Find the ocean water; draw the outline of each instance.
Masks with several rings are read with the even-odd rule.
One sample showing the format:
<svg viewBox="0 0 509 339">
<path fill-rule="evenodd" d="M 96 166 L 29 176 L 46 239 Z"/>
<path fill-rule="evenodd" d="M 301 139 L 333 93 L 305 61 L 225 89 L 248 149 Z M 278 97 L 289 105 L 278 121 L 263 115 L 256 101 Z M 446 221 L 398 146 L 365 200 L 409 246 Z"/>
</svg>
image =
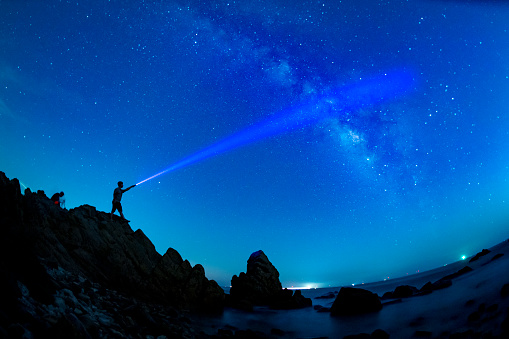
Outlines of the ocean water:
<svg viewBox="0 0 509 339">
<path fill-rule="evenodd" d="M 401 285 L 411 285 L 420 289 L 427 281 L 434 282 L 447 275 L 454 273 L 468 265 L 473 271 L 454 279 L 451 287 L 435 291 L 427 295 L 403 299 L 399 302 L 385 305 L 381 311 L 360 316 L 333 317 L 327 312 L 318 312 L 312 307 L 294 310 L 272 310 L 267 307 L 255 307 L 253 313 L 227 308 L 221 316 L 213 317 L 201 317 L 195 320 L 209 334 L 217 333 L 217 329 L 231 327 L 241 329 L 251 329 L 268 334 L 273 329 L 283 330 L 289 338 L 308 338 L 323 337 L 336 338 L 352 334 L 371 333 L 377 329 L 382 329 L 395 338 L 411 338 L 417 330 L 433 332 L 434 336 L 444 332 L 464 331 L 473 327 L 477 331 L 497 331 L 500 327 L 500 312 L 490 314 L 492 319 L 483 323 L 468 323 L 468 316 L 482 304 L 486 306 L 495 305 L 501 310 L 505 310 L 509 305 L 509 299 L 500 297 L 501 287 L 509 281 L 505 274 L 509 269 L 509 246 L 504 242 L 492 248 L 490 256 L 475 262 L 460 261 L 432 270 L 413 275 L 390 280 L 361 285 L 356 287 L 367 289 L 381 296 Z M 312 299 L 314 305 L 330 307 L 335 299 L 314 299 L 332 292 L 338 292 L 340 288 L 322 288 L 316 289 L 302 290 L 303 295 Z M 492 261 L 489 259 L 498 253 L 503 254 L 502 258 Z"/>
</svg>

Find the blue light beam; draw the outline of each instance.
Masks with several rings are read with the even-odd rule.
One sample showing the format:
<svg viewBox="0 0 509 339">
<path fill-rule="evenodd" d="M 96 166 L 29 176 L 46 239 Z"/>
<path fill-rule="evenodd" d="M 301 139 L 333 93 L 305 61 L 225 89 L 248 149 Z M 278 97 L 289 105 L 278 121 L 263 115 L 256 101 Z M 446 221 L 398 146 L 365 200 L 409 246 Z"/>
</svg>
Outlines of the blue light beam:
<svg viewBox="0 0 509 339">
<path fill-rule="evenodd" d="M 204 160 L 209 158 L 270 137 L 310 125 L 326 118 L 336 116 L 348 112 L 352 112 L 374 104 L 394 99 L 408 91 L 413 83 L 413 78 L 408 72 L 395 71 L 367 79 L 362 79 L 349 85 L 342 86 L 311 99 L 302 102 L 296 106 L 291 107 L 268 119 L 225 138 L 184 158 L 165 169 L 137 183 L 139 185 L 162 175 Z"/>
</svg>

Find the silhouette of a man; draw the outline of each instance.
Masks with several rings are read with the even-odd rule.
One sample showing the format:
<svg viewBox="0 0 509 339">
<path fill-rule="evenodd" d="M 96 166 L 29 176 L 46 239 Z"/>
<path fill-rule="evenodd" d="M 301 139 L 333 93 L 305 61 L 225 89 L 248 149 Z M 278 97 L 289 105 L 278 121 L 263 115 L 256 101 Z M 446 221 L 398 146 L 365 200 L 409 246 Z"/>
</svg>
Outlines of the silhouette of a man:
<svg viewBox="0 0 509 339">
<path fill-rule="evenodd" d="M 123 193 L 126 192 L 132 188 L 136 186 L 137 185 L 133 185 L 127 188 L 128 189 L 123 189 L 123 182 L 119 180 L 118 185 L 117 189 L 116 187 L 113 193 L 112 210 L 110 214 L 110 219 L 112 219 L 113 213 L 117 210 L 119 211 L 121 218 L 128 222 L 130 221 L 126 219 L 123 214 L 121 202 L 122 196 Z"/>
</svg>

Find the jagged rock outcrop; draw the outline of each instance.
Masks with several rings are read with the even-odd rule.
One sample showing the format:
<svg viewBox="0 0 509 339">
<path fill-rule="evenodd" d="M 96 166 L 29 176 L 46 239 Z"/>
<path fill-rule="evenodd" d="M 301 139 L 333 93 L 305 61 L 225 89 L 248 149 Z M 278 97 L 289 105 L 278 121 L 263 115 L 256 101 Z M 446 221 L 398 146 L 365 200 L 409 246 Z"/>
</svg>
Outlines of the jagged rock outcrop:
<svg viewBox="0 0 509 339">
<path fill-rule="evenodd" d="M 250 302 L 255 305 L 266 305 L 282 290 L 282 286 L 279 280 L 279 273 L 268 259 L 264 252 L 260 250 L 251 254 L 248 260 L 246 273 L 242 272 L 238 276 L 234 275 L 231 281 L 230 295 L 233 300 L 245 300 Z"/>
<path fill-rule="evenodd" d="M 187 260 L 183 260 L 176 250 L 170 248 L 163 256 L 157 253 L 154 246 L 141 230 L 133 231 L 128 224 L 115 216 L 112 222 L 109 213 L 97 211 L 94 207 L 86 205 L 67 211 L 51 203 L 43 192 L 32 193 L 28 188 L 23 196 L 17 179 L 10 180 L 0 171 L 0 230 L 3 234 L 1 238 L 0 268 L 8 281 L 17 280 L 26 285 L 33 295 L 38 289 L 42 298 L 51 299 L 55 289 L 41 264 L 42 259 L 46 262 L 108 288 L 145 301 L 163 303 L 179 309 L 195 311 L 220 312 L 224 306 L 224 292 L 215 281 L 208 280 L 201 265 L 191 266 Z M 23 266 L 30 262 L 32 267 L 39 267 L 33 272 L 28 272 Z M 39 280 L 43 284 L 35 284 L 34 279 Z"/>
<path fill-rule="evenodd" d="M 252 311 L 253 305 L 267 305 L 276 309 L 290 309 L 307 307 L 313 305 L 311 299 L 303 297 L 300 290 L 293 292 L 287 289 L 283 290 L 279 278 L 279 273 L 267 257 L 262 250 L 252 253 L 248 260 L 246 273 L 242 272 L 238 275 L 233 275 L 231 282 L 231 286 L 229 298 L 229 304 L 234 307 Z"/>
</svg>

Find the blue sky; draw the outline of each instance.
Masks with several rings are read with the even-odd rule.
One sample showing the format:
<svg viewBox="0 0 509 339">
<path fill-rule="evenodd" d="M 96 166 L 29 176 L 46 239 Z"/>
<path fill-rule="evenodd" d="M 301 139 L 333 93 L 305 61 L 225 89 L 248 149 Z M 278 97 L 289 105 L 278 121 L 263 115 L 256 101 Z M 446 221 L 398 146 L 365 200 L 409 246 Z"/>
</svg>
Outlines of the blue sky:
<svg viewBox="0 0 509 339">
<path fill-rule="evenodd" d="M 100 1 L 69 2 L 53 1 L 1 1 L 0 6 L 0 170 L 34 190 L 42 189 L 49 195 L 64 190 L 68 209 L 87 203 L 109 213 L 115 183 L 135 184 L 226 137 L 284 113 L 323 94 L 397 69 L 413 74 L 411 88 L 393 99 L 319 119 L 315 122 L 212 157 L 145 182 L 124 195 L 121 204 L 133 230 L 142 229 L 162 255 L 171 246 L 193 264 L 203 264 L 208 277 L 228 286 L 231 276 L 245 270 L 250 253 L 262 249 L 277 268 L 284 286 L 324 286 L 366 282 L 409 274 L 447 264 L 508 238 L 509 67 L 508 6 L 482 2 L 438 1 Z"/>
</svg>

